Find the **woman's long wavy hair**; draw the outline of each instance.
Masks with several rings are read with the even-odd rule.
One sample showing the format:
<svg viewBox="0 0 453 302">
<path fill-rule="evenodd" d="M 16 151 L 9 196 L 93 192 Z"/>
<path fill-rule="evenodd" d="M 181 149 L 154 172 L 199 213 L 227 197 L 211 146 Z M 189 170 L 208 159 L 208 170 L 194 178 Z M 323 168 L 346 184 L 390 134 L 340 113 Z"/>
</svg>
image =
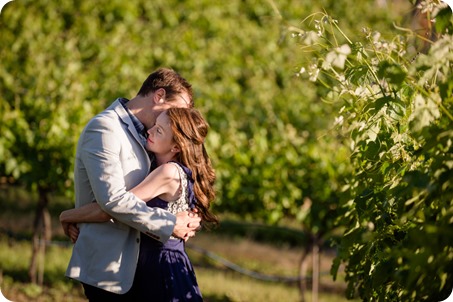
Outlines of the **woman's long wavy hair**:
<svg viewBox="0 0 453 302">
<path fill-rule="evenodd" d="M 191 170 L 194 181 L 194 193 L 198 201 L 196 207 L 201 216 L 203 225 L 207 226 L 218 225 L 218 218 L 209 210 L 211 202 L 215 199 L 215 193 L 214 184 L 216 177 L 215 171 L 212 166 L 210 158 L 205 149 L 204 142 L 208 132 L 209 125 L 198 110 L 191 108 L 171 108 L 166 111 L 170 121 L 175 143 L 180 147 L 180 152 L 178 153 L 177 160 Z"/>
</svg>

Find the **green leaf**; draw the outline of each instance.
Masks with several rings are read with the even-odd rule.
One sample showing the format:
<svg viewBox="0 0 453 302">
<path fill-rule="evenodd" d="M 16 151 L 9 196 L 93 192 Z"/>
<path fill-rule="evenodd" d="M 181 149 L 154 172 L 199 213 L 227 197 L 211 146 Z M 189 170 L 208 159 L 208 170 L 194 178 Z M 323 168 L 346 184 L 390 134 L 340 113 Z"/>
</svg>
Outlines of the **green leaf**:
<svg viewBox="0 0 453 302">
<path fill-rule="evenodd" d="M 397 86 L 398 87 L 400 87 L 405 80 L 406 79 L 406 75 L 407 73 L 405 72 L 400 64 L 395 64 L 388 61 L 382 61 L 378 66 L 377 74 L 379 78 L 383 78 L 387 80 L 389 84 L 393 84 Z"/>
</svg>

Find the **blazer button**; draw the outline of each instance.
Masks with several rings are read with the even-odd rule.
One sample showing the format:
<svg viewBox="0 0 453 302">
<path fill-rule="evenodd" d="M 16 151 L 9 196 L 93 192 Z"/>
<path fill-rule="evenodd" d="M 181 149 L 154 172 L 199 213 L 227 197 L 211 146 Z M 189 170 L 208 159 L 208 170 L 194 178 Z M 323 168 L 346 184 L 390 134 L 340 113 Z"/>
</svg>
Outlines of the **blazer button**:
<svg viewBox="0 0 453 302">
<path fill-rule="evenodd" d="M 136 238 L 136 242 L 139 243 L 140 241 L 140 239 L 138 238 Z"/>
</svg>

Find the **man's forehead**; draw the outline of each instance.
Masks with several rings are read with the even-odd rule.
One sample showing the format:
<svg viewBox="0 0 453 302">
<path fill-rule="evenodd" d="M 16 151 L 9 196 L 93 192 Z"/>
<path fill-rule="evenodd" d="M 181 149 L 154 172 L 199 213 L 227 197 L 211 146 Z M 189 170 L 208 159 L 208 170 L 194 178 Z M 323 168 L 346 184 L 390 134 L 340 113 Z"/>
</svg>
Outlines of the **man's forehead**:
<svg viewBox="0 0 453 302">
<path fill-rule="evenodd" d="M 190 98 L 188 94 L 184 92 L 180 94 L 178 94 L 178 98 L 177 103 L 178 101 L 178 106 L 185 108 L 190 108 L 191 106 Z"/>
</svg>

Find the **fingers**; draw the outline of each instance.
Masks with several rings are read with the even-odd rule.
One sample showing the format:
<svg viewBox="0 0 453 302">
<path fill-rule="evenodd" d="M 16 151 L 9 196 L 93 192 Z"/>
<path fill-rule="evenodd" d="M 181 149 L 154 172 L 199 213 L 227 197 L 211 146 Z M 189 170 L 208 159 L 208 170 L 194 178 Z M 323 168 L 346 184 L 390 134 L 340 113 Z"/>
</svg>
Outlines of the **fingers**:
<svg viewBox="0 0 453 302">
<path fill-rule="evenodd" d="M 65 235 L 68 236 L 69 236 L 68 232 L 68 228 L 69 224 L 67 223 L 61 222 L 61 225 L 63 229 Z"/>
<path fill-rule="evenodd" d="M 173 232 L 173 236 L 180 238 L 186 241 L 190 238 L 194 236 L 197 230 L 201 229 L 201 218 L 198 213 L 185 211 L 186 212 L 180 212 L 176 214 L 176 223 Z"/>
<path fill-rule="evenodd" d="M 201 224 L 201 218 L 197 216 L 196 217 L 192 217 L 190 218 L 188 224 L 187 222 L 187 227 L 189 230 L 190 231 L 194 231 L 199 228 L 200 228 Z"/>
<path fill-rule="evenodd" d="M 192 232 L 188 232 L 184 237 L 183 240 L 186 242 L 191 238 L 195 237 L 196 233 L 195 231 L 190 231 Z"/>
<path fill-rule="evenodd" d="M 200 215 L 198 214 L 198 210 L 196 209 L 193 211 L 188 212 L 188 216 L 192 218 L 196 218 L 197 216 L 199 219 Z"/>
<path fill-rule="evenodd" d="M 190 220 L 187 226 L 190 230 L 188 234 L 189 237 L 191 237 L 195 236 L 196 231 L 200 230 L 201 228 L 201 222 L 202 220 L 198 213 L 190 212 L 189 213 Z M 198 210 L 196 209 L 194 210 L 198 212 Z"/>
<path fill-rule="evenodd" d="M 77 240 L 79 234 L 79 230 L 77 226 L 74 224 L 70 224 L 68 228 L 68 235 L 72 242 L 73 243 L 75 243 Z"/>
<path fill-rule="evenodd" d="M 201 219 L 200 221 L 196 221 L 188 223 L 188 226 L 187 224 L 188 229 L 190 229 L 194 231 L 196 231 L 200 229 L 201 229 L 201 223 L 200 225 Z"/>
<path fill-rule="evenodd" d="M 201 218 L 199 214 L 197 213 L 189 212 L 188 217 L 189 215 L 189 223 L 192 224 L 196 224 L 198 226 L 200 223 L 202 219 Z"/>
</svg>

